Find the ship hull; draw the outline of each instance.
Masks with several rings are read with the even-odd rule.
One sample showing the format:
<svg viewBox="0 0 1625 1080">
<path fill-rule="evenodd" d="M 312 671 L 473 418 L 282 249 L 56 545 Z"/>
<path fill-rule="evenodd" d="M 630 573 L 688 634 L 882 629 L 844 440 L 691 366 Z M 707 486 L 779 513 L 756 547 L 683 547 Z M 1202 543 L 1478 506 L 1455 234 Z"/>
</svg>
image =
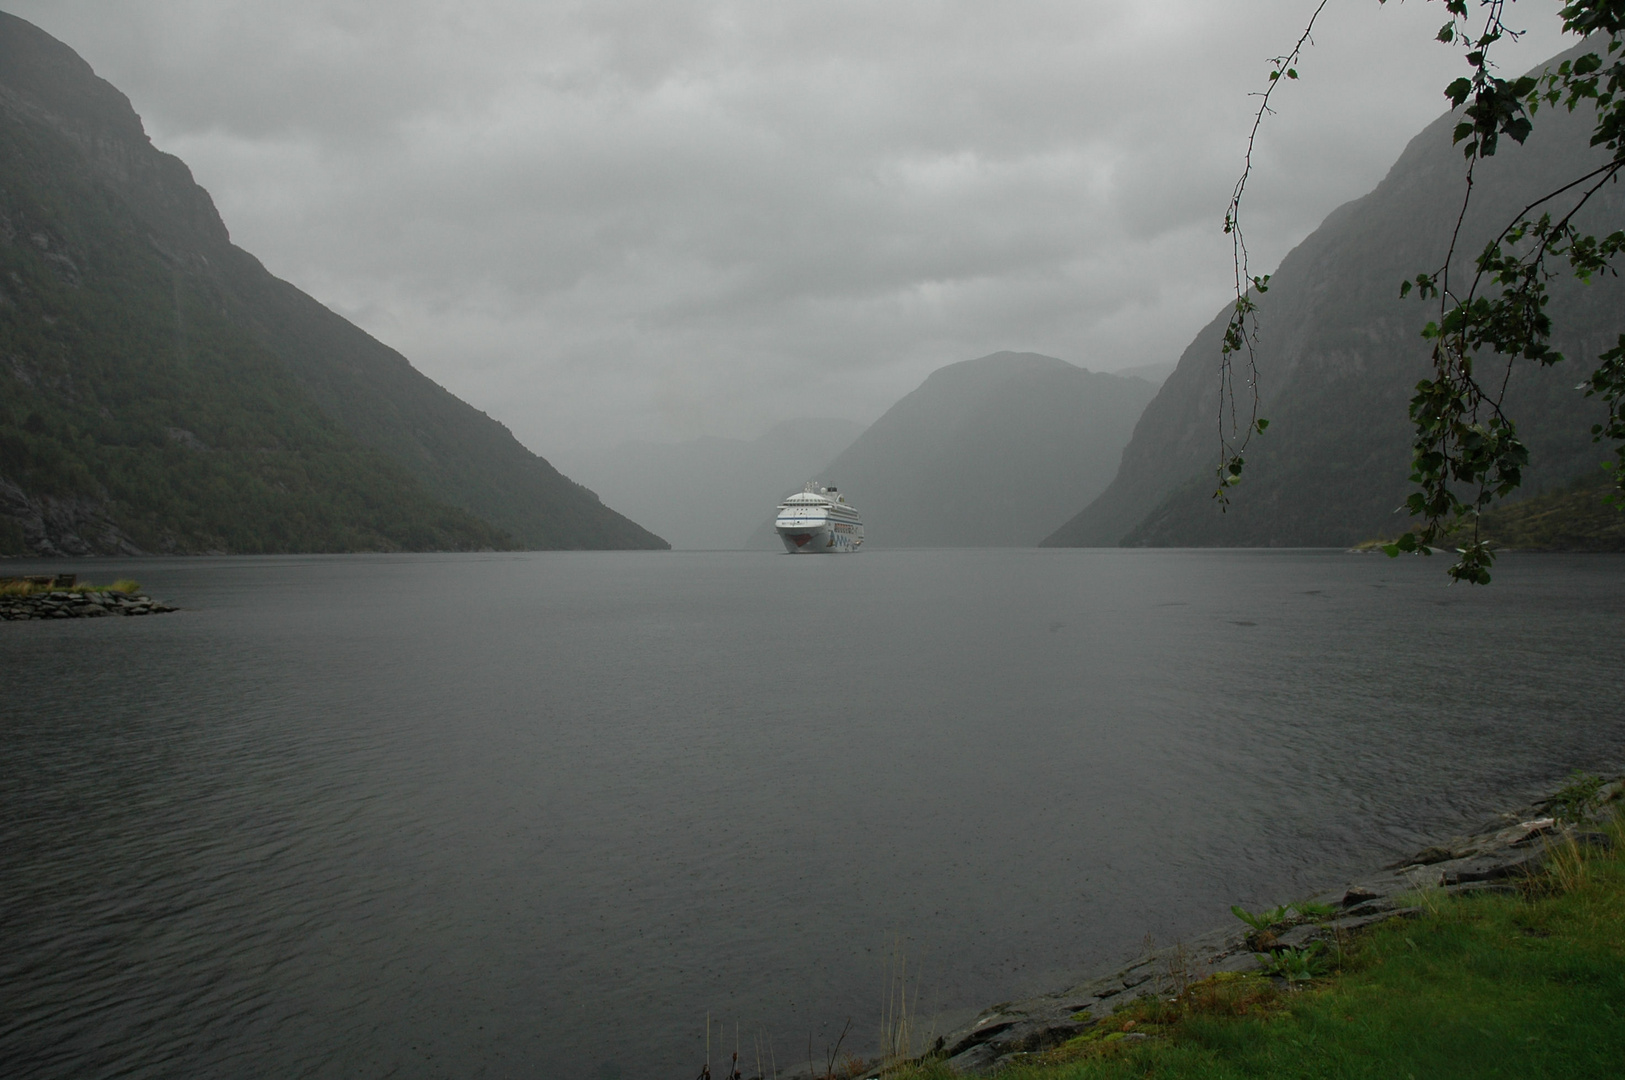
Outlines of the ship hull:
<svg viewBox="0 0 1625 1080">
<path fill-rule="evenodd" d="M 862 527 L 843 524 L 834 525 L 822 524 L 812 527 L 800 525 L 776 525 L 776 531 L 787 552 L 793 554 L 825 554 L 850 553 L 858 550 L 862 542 Z"/>
</svg>

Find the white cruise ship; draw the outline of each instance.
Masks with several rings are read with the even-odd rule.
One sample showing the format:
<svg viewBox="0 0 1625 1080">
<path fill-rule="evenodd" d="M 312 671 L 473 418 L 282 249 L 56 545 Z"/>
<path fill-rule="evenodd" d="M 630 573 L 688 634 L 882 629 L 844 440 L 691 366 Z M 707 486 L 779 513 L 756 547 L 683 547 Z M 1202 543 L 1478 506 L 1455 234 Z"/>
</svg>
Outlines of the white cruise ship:
<svg viewBox="0 0 1625 1080">
<path fill-rule="evenodd" d="M 789 496 L 778 508 L 774 524 L 776 531 L 789 553 L 831 553 L 856 551 L 863 543 L 864 529 L 860 515 L 834 487 L 827 487 L 814 482 L 805 485 L 802 492 Z"/>
</svg>

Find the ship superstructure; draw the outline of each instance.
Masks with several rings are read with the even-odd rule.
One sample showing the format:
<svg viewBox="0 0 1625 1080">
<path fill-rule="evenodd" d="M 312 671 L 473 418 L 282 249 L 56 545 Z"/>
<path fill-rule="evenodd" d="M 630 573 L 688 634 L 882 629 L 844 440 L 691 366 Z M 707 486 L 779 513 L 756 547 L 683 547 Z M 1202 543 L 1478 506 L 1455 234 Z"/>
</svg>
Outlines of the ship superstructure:
<svg viewBox="0 0 1625 1080">
<path fill-rule="evenodd" d="M 861 516 L 834 487 L 812 482 L 805 485 L 803 491 L 790 496 L 779 506 L 774 523 L 775 530 L 789 553 L 840 553 L 856 551 L 863 544 L 864 532 Z"/>
</svg>

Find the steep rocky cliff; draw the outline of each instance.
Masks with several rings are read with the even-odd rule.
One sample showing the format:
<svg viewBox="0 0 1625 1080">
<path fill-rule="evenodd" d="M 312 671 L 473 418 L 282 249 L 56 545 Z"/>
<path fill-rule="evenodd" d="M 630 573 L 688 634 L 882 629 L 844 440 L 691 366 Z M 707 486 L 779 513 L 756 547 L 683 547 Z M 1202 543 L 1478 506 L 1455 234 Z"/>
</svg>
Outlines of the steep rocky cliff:
<svg viewBox="0 0 1625 1080">
<path fill-rule="evenodd" d="M 1110 487 L 1045 541 L 1050 546 L 1152 545 L 1343 545 L 1404 530 L 1406 516 L 1394 514 L 1408 493 L 1410 431 L 1406 408 L 1415 383 L 1428 371 L 1428 345 L 1418 334 L 1431 312 L 1415 299 L 1400 300 L 1399 283 L 1442 262 L 1460 205 L 1464 159 L 1449 139 L 1454 117 L 1444 116 L 1416 136 L 1375 191 L 1340 208 L 1283 260 L 1260 304 L 1262 413 L 1272 424 L 1249 452 L 1246 474 L 1224 515 L 1212 501 L 1213 469 L 1219 460 L 1217 374 L 1225 312 L 1198 334 L 1137 426 Z M 1570 280 L 1554 283 L 1551 313 L 1560 330 L 1554 344 L 1570 358 L 1550 370 L 1518 363 L 1506 399 L 1534 458 L 1525 480 L 1529 494 L 1556 487 L 1596 469 L 1604 453 L 1590 441 L 1589 428 L 1603 411 L 1573 388 L 1625 326 L 1625 290 L 1617 278 L 1582 286 Z M 1481 165 L 1461 250 L 1472 255 L 1531 197 L 1583 171 L 1602 156 L 1588 145 L 1589 124 L 1585 115 L 1543 111 L 1527 147 L 1510 144 Z M 1613 231 L 1625 217 L 1625 189 L 1608 188 L 1585 213 L 1591 228 Z"/>
</svg>

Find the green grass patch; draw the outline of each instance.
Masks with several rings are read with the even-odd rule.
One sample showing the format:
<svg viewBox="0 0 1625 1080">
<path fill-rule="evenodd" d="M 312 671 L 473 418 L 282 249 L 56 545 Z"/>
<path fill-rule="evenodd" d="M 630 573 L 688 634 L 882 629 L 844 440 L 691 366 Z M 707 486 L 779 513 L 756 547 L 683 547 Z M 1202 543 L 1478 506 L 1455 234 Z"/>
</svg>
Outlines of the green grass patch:
<svg viewBox="0 0 1625 1080">
<path fill-rule="evenodd" d="M 1575 481 L 1566 488 L 1490 509 L 1483 517 L 1483 533 L 1498 545 L 1523 550 L 1606 552 L 1625 551 L 1625 514 L 1614 500 L 1619 496 L 1611 476 L 1600 471 Z"/>
<path fill-rule="evenodd" d="M 59 586 L 54 583 L 46 583 L 15 578 L 0 579 L 0 597 L 25 597 L 33 595 L 42 595 L 54 592 L 83 593 L 98 593 L 115 592 L 127 594 L 139 593 L 141 585 L 132 579 L 121 579 L 109 585 L 98 585 L 86 582 L 76 582 L 70 586 Z"/>
<path fill-rule="evenodd" d="M 1454 1077 L 1558 1078 L 1625 1075 L 1625 857 L 1625 826 L 1614 820 L 1612 852 L 1556 841 L 1546 873 L 1524 882 L 1518 893 L 1440 897 L 1421 917 L 1395 920 L 1358 935 L 1335 959 L 1331 973 L 1300 986 L 1260 975 L 1222 975 L 1194 984 L 1176 998 L 1133 1001 L 1080 1037 L 1001 1074 L 1009 1080 L 1093 1080 L 1097 1078 L 1364 1078 L 1396 1080 Z M 940 1062 L 892 1074 L 932 1080 L 950 1075 Z"/>
</svg>

